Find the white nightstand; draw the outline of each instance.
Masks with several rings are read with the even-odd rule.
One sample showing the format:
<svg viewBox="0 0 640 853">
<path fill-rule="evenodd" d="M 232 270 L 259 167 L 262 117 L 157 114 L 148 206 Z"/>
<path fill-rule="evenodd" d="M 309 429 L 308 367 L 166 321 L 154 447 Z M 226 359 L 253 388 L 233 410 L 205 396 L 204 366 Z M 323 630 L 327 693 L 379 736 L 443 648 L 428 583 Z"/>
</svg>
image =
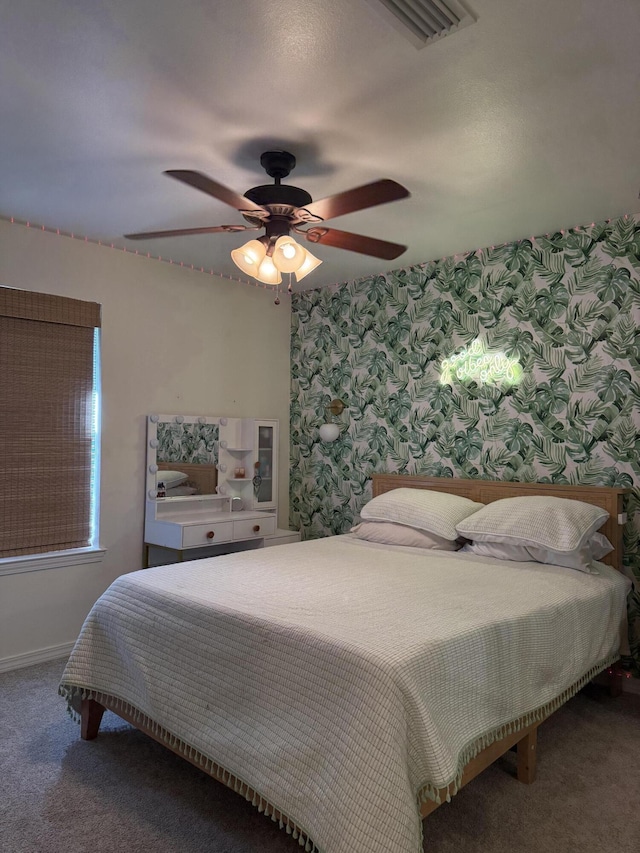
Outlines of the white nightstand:
<svg viewBox="0 0 640 853">
<path fill-rule="evenodd" d="M 273 534 L 265 535 L 264 540 L 264 547 L 295 543 L 301 541 L 301 535 L 299 531 L 295 531 L 277 528 Z"/>
</svg>

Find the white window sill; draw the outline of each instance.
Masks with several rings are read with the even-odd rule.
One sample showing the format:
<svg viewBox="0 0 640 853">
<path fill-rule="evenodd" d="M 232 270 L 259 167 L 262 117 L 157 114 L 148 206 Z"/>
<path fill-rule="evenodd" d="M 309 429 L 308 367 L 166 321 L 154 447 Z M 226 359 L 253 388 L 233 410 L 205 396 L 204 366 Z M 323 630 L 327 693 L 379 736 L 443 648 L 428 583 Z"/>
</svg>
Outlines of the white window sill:
<svg viewBox="0 0 640 853">
<path fill-rule="evenodd" d="M 4 558 L 0 560 L 0 576 L 13 574 L 47 570 L 102 561 L 107 549 L 89 547 L 91 548 L 76 549 L 38 554 Z"/>
</svg>

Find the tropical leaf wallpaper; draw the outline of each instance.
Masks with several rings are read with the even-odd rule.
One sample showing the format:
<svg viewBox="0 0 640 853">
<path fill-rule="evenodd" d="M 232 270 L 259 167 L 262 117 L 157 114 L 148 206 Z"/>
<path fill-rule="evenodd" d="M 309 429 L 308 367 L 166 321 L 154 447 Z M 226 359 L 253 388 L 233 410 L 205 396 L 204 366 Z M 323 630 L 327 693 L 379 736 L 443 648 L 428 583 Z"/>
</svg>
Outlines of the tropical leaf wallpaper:
<svg viewBox="0 0 640 853">
<path fill-rule="evenodd" d="M 422 473 L 426 475 L 632 487 L 625 535 L 627 571 L 637 579 L 630 606 L 632 652 L 636 668 L 640 667 L 640 512 L 633 516 L 640 503 L 640 216 L 623 218 L 426 263 L 335 287 L 292 295 L 290 525 L 310 538 L 348 532 L 369 497 L 372 472 Z M 470 346 L 496 353 L 517 368 L 516 381 L 491 383 L 456 370 Z M 349 406 L 337 420 L 343 426 L 339 439 L 330 444 L 320 441 L 317 428 L 326 420 L 325 406 L 336 397 Z M 444 359 L 450 383 L 440 382 Z"/>
<path fill-rule="evenodd" d="M 217 454 L 219 434 L 219 424 L 195 424 L 168 422 L 160 421 L 157 428 L 157 437 L 158 441 L 157 458 L 159 462 L 184 462 L 204 464 L 217 462 Z"/>
</svg>

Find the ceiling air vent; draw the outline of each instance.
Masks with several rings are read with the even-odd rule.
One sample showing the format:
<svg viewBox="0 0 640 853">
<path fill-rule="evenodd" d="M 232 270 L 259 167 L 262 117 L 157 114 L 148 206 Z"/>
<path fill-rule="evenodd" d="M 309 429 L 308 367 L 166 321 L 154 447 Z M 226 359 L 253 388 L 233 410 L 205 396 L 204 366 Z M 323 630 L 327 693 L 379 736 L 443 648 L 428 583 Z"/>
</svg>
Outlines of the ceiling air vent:
<svg viewBox="0 0 640 853">
<path fill-rule="evenodd" d="M 375 8 L 417 47 L 421 48 L 434 41 L 452 33 L 469 24 L 473 23 L 476 19 L 468 9 L 458 0 L 367 0 Z"/>
</svg>

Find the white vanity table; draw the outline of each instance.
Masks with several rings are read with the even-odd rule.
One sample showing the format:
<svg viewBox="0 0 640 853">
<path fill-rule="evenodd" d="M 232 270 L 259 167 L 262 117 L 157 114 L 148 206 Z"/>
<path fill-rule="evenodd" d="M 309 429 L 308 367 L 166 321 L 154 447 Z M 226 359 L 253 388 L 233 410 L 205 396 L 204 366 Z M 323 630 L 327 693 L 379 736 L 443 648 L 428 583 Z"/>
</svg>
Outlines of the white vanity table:
<svg viewBox="0 0 640 853">
<path fill-rule="evenodd" d="M 257 419 L 170 415 L 150 415 L 147 420 L 147 448 L 144 553 L 145 566 L 176 562 L 300 540 L 298 532 L 277 529 L 278 422 Z M 188 481 L 198 491 L 193 494 L 181 494 L 195 489 L 187 488 L 158 490 L 163 468 L 188 473 Z M 200 484 L 209 489 L 216 480 L 215 493 L 200 494 Z"/>
</svg>

